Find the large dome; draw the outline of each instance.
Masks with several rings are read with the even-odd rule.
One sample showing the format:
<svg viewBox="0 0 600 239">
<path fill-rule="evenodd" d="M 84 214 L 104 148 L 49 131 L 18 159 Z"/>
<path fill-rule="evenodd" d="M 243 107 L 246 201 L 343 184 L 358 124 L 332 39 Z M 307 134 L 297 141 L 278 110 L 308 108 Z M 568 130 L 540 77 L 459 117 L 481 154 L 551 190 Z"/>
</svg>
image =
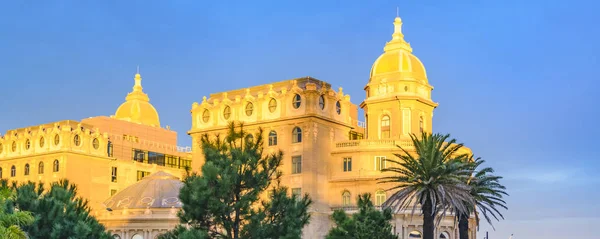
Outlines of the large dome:
<svg viewBox="0 0 600 239">
<path fill-rule="evenodd" d="M 394 21 L 394 31 L 392 40 L 386 43 L 383 54 L 377 58 L 371 69 L 369 82 L 383 78 L 390 78 L 404 80 L 410 80 L 412 79 L 427 82 L 427 77 L 425 68 L 421 61 L 416 56 L 412 54 L 412 49 L 409 43 L 404 40 L 404 36 L 401 31 L 402 21 L 399 17 L 396 17 Z"/>
<path fill-rule="evenodd" d="M 159 115 L 157 111 L 149 101 L 149 96 L 142 91 L 141 80 L 141 76 L 139 73 L 135 75 L 135 84 L 132 91 L 127 95 L 126 100 L 117 110 L 114 117 L 117 119 L 123 120 L 135 123 L 147 125 L 151 126 L 160 127 Z"/>
<path fill-rule="evenodd" d="M 181 208 L 182 204 L 179 199 L 179 191 L 184 186 L 180 179 L 170 174 L 160 171 L 143 178 L 143 179 L 138 182 L 126 188 L 114 195 L 104 202 L 105 206 L 113 210 L 124 209 L 135 209 L 158 208 Z"/>
</svg>

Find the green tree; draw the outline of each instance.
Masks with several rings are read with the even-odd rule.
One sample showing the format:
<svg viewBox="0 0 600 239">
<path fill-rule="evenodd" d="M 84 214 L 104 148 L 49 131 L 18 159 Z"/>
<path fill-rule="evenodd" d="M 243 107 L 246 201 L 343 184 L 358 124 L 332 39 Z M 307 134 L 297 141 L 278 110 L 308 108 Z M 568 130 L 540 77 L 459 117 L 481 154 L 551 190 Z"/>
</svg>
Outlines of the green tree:
<svg viewBox="0 0 600 239">
<path fill-rule="evenodd" d="M 26 183 L 14 188 L 15 192 L 14 206 L 22 210 L 31 212 L 35 218 L 32 224 L 23 227 L 31 239 L 41 238 L 86 238 L 90 239 L 111 238 L 109 234 L 105 232 L 105 228 L 93 217 L 89 213 L 90 210 L 87 204 L 87 201 L 77 196 L 77 187 L 65 179 L 50 185 L 49 190 L 45 191 L 42 183 L 38 184 L 31 182 Z"/>
<path fill-rule="evenodd" d="M 0 182 L 2 186 L 0 189 L 0 239 L 27 239 L 28 237 L 26 232 L 22 228 L 25 226 L 31 225 L 34 221 L 34 218 L 30 212 L 24 211 L 19 210 L 14 207 L 13 203 L 14 195 L 14 191 L 9 188 L 7 180 L 4 179 Z"/>
<path fill-rule="evenodd" d="M 329 239 L 369 239 L 373 238 L 382 239 L 397 239 L 398 237 L 392 233 L 392 225 L 388 222 L 393 218 L 391 208 L 386 208 L 380 211 L 375 208 L 371 200 L 371 194 L 367 193 L 358 196 L 358 203 L 359 211 L 350 217 L 341 209 L 336 210 L 332 216 L 337 226 L 330 230 L 326 238 Z"/>
<path fill-rule="evenodd" d="M 391 208 L 396 211 L 411 208 L 413 215 L 420 204 L 423 217 L 423 239 L 434 239 L 434 230 L 437 216 L 438 222 L 454 209 L 461 213 L 467 212 L 465 204 L 472 203 L 473 199 L 469 193 L 470 187 L 465 183 L 470 175 L 467 165 L 464 161 L 468 156 L 464 154 L 458 154 L 463 144 L 456 144 L 456 140 L 452 139 L 447 142 L 449 135 L 423 133 L 419 139 L 414 133 L 411 137 L 415 150 L 413 154 L 399 146 L 403 153 L 397 154 L 398 160 L 386 159 L 394 165 L 382 171 L 397 173 L 393 175 L 380 178 L 378 183 L 388 183 L 393 185 L 389 190 L 396 190 L 392 195 L 382 206 Z"/>
<path fill-rule="evenodd" d="M 201 139 L 202 147 L 205 158 L 205 163 L 202 167 L 201 174 L 191 173 L 184 179 L 184 185 L 181 190 L 179 196 L 183 206 L 179 216 L 182 224 L 160 238 L 297 238 L 301 238 L 301 230 L 309 221 L 308 207 L 312 203 L 308 195 L 298 198 L 294 195 L 288 195 L 286 188 L 272 182 L 279 182 L 282 173 L 278 170 L 283 158 L 283 152 L 268 154 L 263 153 L 263 132 L 260 128 L 257 133 L 253 135 L 245 132 L 243 124 L 230 123 L 228 133 L 223 139 L 219 134 L 212 138 L 207 134 L 203 135 Z M 269 201 L 260 201 L 260 195 L 270 189 L 272 193 Z"/>
<path fill-rule="evenodd" d="M 504 219 L 503 215 L 499 212 L 498 207 L 508 209 L 506 203 L 503 199 L 503 196 L 508 196 L 505 190 L 505 186 L 501 185 L 498 181 L 503 177 L 491 175 L 494 173 L 493 168 L 488 167 L 478 170 L 478 169 L 485 161 L 480 158 L 473 159 L 475 156 L 471 156 L 467 161 L 470 167 L 472 176 L 465 183 L 470 186 L 470 194 L 473 199 L 475 204 L 466 203 L 467 212 L 458 215 L 460 239 L 469 239 L 468 233 L 469 231 L 469 217 L 474 211 L 475 213 L 476 224 L 479 225 L 480 218 L 476 208 L 480 211 L 488 223 L 493 227 L 491 218 L 493 217 L 497 220 Z"/>
</svg>

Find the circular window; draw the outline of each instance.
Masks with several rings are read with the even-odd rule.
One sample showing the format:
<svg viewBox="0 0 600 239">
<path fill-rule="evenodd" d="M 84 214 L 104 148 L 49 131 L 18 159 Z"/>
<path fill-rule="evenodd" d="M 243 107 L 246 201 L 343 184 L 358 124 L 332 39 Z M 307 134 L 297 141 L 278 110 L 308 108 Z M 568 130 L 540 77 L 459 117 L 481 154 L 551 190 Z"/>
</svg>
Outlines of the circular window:
<svg viewBox="0 0 600 239">
<path fill-rule="evenodd" d="M 336 112 L 338 115 L 341 114 L 341 105 L 340 101 L 337 101 L 336 104 Z"/>
<path fill-rule="evenodd" d="M 96 138 L 94 138 L 92 144 L 94 149 L 98 149 L 99 147 L 99 140 Z"/>
<path fill-rule="evenodd" d="M 247 116 L 251 116 L 253 113 L 253 104 L 250 102 L 249 101 L 246 105 L 245 110 L 245 112 Z"/>
<path fill-rule="evenodd" d="M 319 98 L 319 106 L 321 110 L 322 108 L 322 111 L 325 107 L 325 99 L 324 95 L 321 95 Z"/>
<path fill-rule="evenodd" d="M 210 117 L 210 113 L 206 108 L 203 112 L 202 117 L 204 123 L 207 123 L 209 121 Z"/>
<path fill-rule="evenodd" d="M 230 106 L 226 106 L 223 111 L 223 115 L 224 119 L 228 120 L 229 119 L 231 115 L 231 111 Z"/>
<path fill-rule="evenodd" d="M 30 149 L 31 145 L 31 143 L 30 139 L 27 139 L 25 145 L 25 146 L 27 150 Z"/>
<path fill-rule="evenodd" d="M 76 146 L 80 146 L 81 142 L 80 140 L 80 136 L 79 135 L 75 135 L 74 138 L 74 143 Z"/>
<path fill-rule="evenodd" d="M 60 137 L 57 133 L 54 137 L 54 144 L 57 145 L 60 143 Z"/>
<path fill-rule="evenodd" d="M 295 94 L 293 100 L 293 106 L 296 110 L 297 109 L 301 106 L 301 96 L 297 94 Z"/>
<path fill-rule="evenodd" d="M 17 148 L 17 146 L 16 142 L 13 141 L 11 149 L 12 149 L 12 152 L 15 152 Z"/>
<path fill-rule="evenodd" d="M 272 113 L 276 110 L 277 106 L 277 101 L 273 98 L 271 98 L 269 102 L 268 108 L 269 106 L 269 111 Z"/>
<path fill-rule="evenodd" d="M 39 141 L 39 145 L 40 147 L 44 147 L 45 141 L 44 137 L 41 137 Z"/>
</svg>

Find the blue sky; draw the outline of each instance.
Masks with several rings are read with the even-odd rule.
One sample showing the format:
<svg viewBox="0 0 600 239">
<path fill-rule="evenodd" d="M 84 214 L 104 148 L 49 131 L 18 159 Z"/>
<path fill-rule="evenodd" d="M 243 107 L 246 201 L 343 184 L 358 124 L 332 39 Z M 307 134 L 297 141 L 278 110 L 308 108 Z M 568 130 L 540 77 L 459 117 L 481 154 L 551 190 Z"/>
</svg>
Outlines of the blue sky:
<svg viewBox="0 0 600 239">
<path fill-rule="evenodd" d="M 356 105 L 362 101 L 371 66 L 391 36 L 397 6 L 404 22 L 403 33 L 427 69 L 430 83 L 434 86 L 433 99 L 440 104 L 435 112 L 433 128 L 436 132 L 449 133 L 470 147 L 502 175 L 511 195 L 505 221 L 495 223 L 496 231 L 483 224 L 478 238 L 482 238 L 485 230 L 490 230 L 490 238 L 507 238 L 513 232 L 516 238 L 593 238 L 592 226 L 600 223 L 599 191 L 600 181 L 596 175 L 599 168 L 598 121 L 600 109 L 597 105 L 600 69 L 598 58 L 600 52 L 599 3 L 592 1 L 513 0 L 497 1 L 271 1 L 181 1 L 7 1 L 0 3 L 0 82 L 1 102 L 0 131 L 66 119 L 79 120 L 86 117 L 113 114 L 131 88 L 136 67 L 140 65 L 145 91 L 160 114 L 161 123 L 177 131 L 182 146 L 192 143 L 185 133 L 191 125 L 190 111 L 192 103 L 211 93 L 309 75 L 329 82 L 335 87 L 343 87 Z"/>
</svg>

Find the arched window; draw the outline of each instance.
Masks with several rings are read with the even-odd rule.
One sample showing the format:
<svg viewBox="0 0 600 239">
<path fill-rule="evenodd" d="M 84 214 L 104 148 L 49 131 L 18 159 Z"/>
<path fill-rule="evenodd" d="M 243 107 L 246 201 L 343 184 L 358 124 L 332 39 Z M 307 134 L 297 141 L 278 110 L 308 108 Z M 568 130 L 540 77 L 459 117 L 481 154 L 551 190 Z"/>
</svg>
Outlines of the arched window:
<svg viewBox="0 0 600 239">
<path fill-rule="evenodd" d="M 30 139 L 26 139 L 26 141 L 25 146 L 27 150 L 30 149 L 31 145 L 31 143 Z"/>
<path fill-rule="evenodd" d="M 336 104 L 336 112 L 338 115 L 341 114 L 341 105 L 340 101 L 337 101 Z"/>
<path fill-rule="evenodd" d="M 344 191 L 342 194 L 342 206 L 350 206 L 351 202 L 351 195 L 349 191 Z"/>
<path fill-rule="evenodd" d="M 43 174 L 44 172 L 44 163 L 42 162 L 40 162 L 38 166 L 38 172 L 39 174 Z"/>
<path fill-rule="evenodd" d="M 294 108 L 294 109 L 298 109 L 301 105 L 302 99 L 301 101 L 301 96 L 299 94 L 295 94 L 293 100 L 292 104 Z"/>
<path fill-rule="evenodd" d="M 247 116 L 251 116 L 253 113 L 253 104 L 250 102 L 249 101 L 246 105 L 245 110 L 245 112 Z"/>
<path fill-rule="evenodd" d="M 136 235 L 133 235 L 131 239 L 144 239 L 143 236 L 139 234 L 134 234 Z"/>
<path fill-rule="evenodd" d="M 210 113 L 206 108 L 203 112 L 202 117 L 204 123 L 208 123 L 208 122 L 210 118 Z"/>
<path fill-rule="evenodd" d="M 388 115 L 384 115 L 381 120 L 381 139 L 390 138 L 390 118 Z"/>
<path fill-rule="evenodd" d="M 115 234 L 111 237 L 113 237 L 113 239 L 121 239 L 121 237 L 117 234 Z"/>
<path fill-rule="evenodd" d="M 419 129 L 421 133 L 424 132 L 424 120 L 422 114 L 419 118 Z"/>
<path fill-rule="evenodd" d="M 24 175 L 26 175 L 26 176 L 30 174 L 30 168 L 29 164 L 26 164 L 24 168 Z"/>
<path fill-rule="evenodd" d="M 277 107 L 277 101 L 273 98 L 271 98 L 268 105 L 269 110 L 271 113 L 275 112 L 275 111 Z"/>
<path fill-rule="evenodd" d="M 2 174 L 3 170 L 0 166 L 0 177 L 1 179 L 3 175 Z"/>
<path fill-rule="evenodd" d="M 269 146 L 273 146 L 277 145 L 277 133 L 273 130 L 271 131 L 270 132 L 268 138 L 268 144 Z"/>
<path fill-rule="evenodd" d="M 45 144 L 45 138 L 44 137 L 40 137 L 39 144 L 40 148 L 43 148 Z"/>
<path fill-rule="evenodd" d="M 223 117 L 226 121 L 227 120 L 230 118 L 231 114 L 231 110 L 230 106 L 226 106 L 223 111 Z"/>
<path fill-rule="evenodd" d="M 321 110 L 322 108 L 322 111 L 325 107 L 325 99 L 324 95 L 320 95 L 319 100 L 319 106 Z"/>
<path fill-rule="evenodd" d="M 58 172 L 59 170 L 59 162 L 58 160 L 54 160 L 53 165 L 53 172 Z"/>
<path fill-rule="evenodd" d="M 439 235 L 439 239 L 450 239 L 449 233 L 447 232 L 443 232 Z"/>
<path fill-rule="evenodd" d="M 376 206 L 381 206 L 386 200 L 386 195 L 385 191 L 381 190 L 378 190 L 375 194 L 375 200 L 376 198 L 375 205 Z"/>
<path fill-rule="evenodd" d="M 107 156 L 109 157 L 113 157 L 113 145 L 111 141 L 108 141 L 107 146 Z"/>
<path fill-rule="evenodd" d="M 16 168 L 13 164 L 13 166 L 11 166 L 11 177 L 15 177 L 16 175 Z"/>
<path fill-rule="evenodd" d="M 411 239 L 418 239 L 422 238 L 422 236 L 421 232 L 417 231 L 412 231 L 411 233 L 410 231 L 408 238 Z"/>
<path fill-rule="evenodd" d="M 251 143 L 254 141 L 254 136 L 252 134 L 248 134 L 246 137 L 246 142 Z"/>
<path fill-rule="evenodd" d="M 3 145 L 4 144 L 0 143 L 0 154 L 2 154 L 3 150 Z"/>
<path fill-rule="evenodd" d="M 293 131 L 292 132 L 292 143 L 298 143 L 302 142 L 302 130 L 298 127 L 294 127 Z"/>
</svg>

